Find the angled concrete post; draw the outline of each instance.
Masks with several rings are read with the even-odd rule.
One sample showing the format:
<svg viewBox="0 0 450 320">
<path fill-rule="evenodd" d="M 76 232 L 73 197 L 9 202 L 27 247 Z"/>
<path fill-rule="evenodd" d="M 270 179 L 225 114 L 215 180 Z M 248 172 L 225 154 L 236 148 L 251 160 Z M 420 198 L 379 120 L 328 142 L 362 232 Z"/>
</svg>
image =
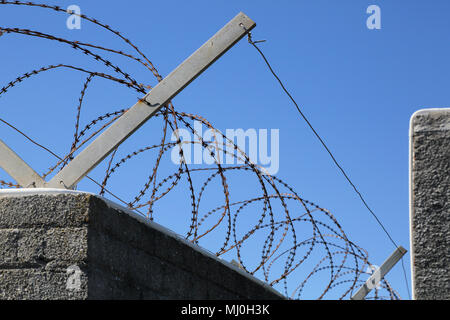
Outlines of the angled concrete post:
<svg viewBox="0 0 450 320">
<path fill-rule="evenodd" d="M 411 119 L 410 132 L 410 216 L 411 238 L 411 261 L 414 299 L 450 299 L 450 108 L 445 109 L 426 109 L 415 112 Z"/>
<path fill-rule="evenodd" d="M 155 223 L 149 221 L 131 211 L 95 195 L 75 191 L 51 189 L 20 189 L 15 191 L 9 190 L 0 190 L 0 299 L 281 299 L 285 298 L 266 284 L 227 262 L 222 260 Z"/>
</svg>

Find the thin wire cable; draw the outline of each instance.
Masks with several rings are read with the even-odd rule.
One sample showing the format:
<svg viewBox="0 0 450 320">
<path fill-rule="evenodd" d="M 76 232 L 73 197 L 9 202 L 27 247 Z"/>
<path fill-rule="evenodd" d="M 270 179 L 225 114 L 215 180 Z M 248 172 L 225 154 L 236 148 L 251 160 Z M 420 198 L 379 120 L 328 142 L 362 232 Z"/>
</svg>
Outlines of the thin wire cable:
<svg viewBox="0 0 450 320">
<path fill-rule="evenodd" d="M 313 132 L 332 159 L 335 164 L 352 187 L 359 197 L 364 205 L 374 218 L 381 227 L 390 240 L 397 249 L 398 247 L 397 243 L 394 240 L 381 221 L 372 209 L 371 209 L 359 190 L 351 180 L 345 171 L 342 167 L 338 162 L 324 141 L 301 110 L 299 106 L 295 100 L 286 88 L 281 80 L 275 72 L 272 67 L 268 60 L 264 54 L 261 50 L 256 44 L 257 43 L 265 41 L 266 40 L 257 41 L 253 41 L 252 38 L 251 32 L 248 32 L 248 41 L 259 53 L 265 62 L 267 66 L 272 74 L 276 79 L 284 91 L 293 103 L 301 116 Z M 401 261 L 409 298 L 411 299 L 408 281 L 407 280 L 406 271 L 404 266 L 403 257 L 402 257 Z M 241 26 L 246 29 L 242 24 Z"/>
<path fill-rule="evenodd" d="M 0 122 L 2 122 L 17 132 L 23 136 L 28 140 L 37 146 L 43 149 L 51 154 L 56 157 L 58 157 L 57 155 L 47 148 L 40 144 L 35 141 L 27 135 L 5 120 L 1 118 L 0 117 Z"/>
</svg>

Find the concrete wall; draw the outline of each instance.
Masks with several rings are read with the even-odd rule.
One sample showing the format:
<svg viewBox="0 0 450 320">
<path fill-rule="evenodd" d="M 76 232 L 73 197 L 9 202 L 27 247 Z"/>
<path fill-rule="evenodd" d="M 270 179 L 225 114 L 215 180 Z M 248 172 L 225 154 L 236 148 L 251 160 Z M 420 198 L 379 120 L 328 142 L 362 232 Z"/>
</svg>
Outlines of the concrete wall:
<svg viewBox="0 0 450 320">
<path fill-rule="evenodd" d="M 417 112 L 411 117 L 410 142 L 410 197 L 411 251 L 412 263 L 413 295 L 415 299 L 450 299 L 450 109 L 425 109 Z"/>
<path fill-rule="evenodd" d="M 193 245 L 159 225 L 150 222 L 130 211 L 104 199 L 87 193 L 38 189 L 24 189 L 17 191 L 0 191 L 0 299 L 283 299 L 280 294 L 267 285 L 234 266 Z"/>
</svg>

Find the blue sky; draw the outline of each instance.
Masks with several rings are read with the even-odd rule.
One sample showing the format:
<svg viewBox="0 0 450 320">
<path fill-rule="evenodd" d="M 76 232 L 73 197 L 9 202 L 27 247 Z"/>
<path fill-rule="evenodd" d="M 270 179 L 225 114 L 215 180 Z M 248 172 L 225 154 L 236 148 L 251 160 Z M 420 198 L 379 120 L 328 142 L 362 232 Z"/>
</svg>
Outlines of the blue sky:
<svg viewBox="0 0 450 320">
<path fill-rule="evenodd" d="M 408 130 L 410 117 L 418 108 L 449 107 L 450 95 L 448 85 L 450 46 L 448 41 L 450 2 L 443 0 L 383 1 L 379 0 L 251 1 L 98 1 L 72 0 L 56 2 L 63 8 L 75 3 L 86 14 L 110 25 L 135 42 L 165 76 L 239 12 L 243 11 L 257 23 L 252 37 L 268 41 L 259 45 L 301 108 L 398 244 L 409 249 L 408 155 Z M 289 183 L 301 196 L 331 211 L 343 227 L 349 238 L 369 252 L 372 263 L 381 264 L 394 247 L 338 170 L 267 69 L 257 52 L 243 39 L 172 101 L 178 110 L 201 115 L 223 131 L 227 128 L 280 129 L 280 169 L 277 176 Z M 0 98 L 0 115 L 60 154 L 67 153 L 73 133 L 73 122 L 77 101 L 85 76 L 75 73 L 55 71 L 18 85 Z M 0 37 L 0 88 L 18 75 L 49 64 L 68 63 L 95 66 L 91 60 L 61 44 L 9 34 Z M 125 44 L 106 32 L 84 21 L 80 30 L 67 30 L 66 25 L 67 16 L 40 9 L 0 6 L 0 27 L 16 27 L 34 29 L 72 39 L 99 43 L 117 48 L 126 48 Z M 102 112 L 113 111 L 133 105 L 138 97 L 129 91 L 98 81 L 88 95 L 83 120 L 91 119 Z M 5 126 L 0 124 L 0 137 L 39 172 L 45 171 L 55 161 Z M 146 159 L 127 169 L 124 178 L 114 181 L 111 188 L 124 197 L 130 196 L 134 181 L 140 178 Z M 389 274 L 388 279 L 404 299 L 408 297 L 400 263 Z M 381 8 L 381 30 L 368 30 L 366 8 L 373 3 Z M 154 85 L 156 81 L 152 75 L 136 63 L 127 62 L 127 66 L 139 81 Z M 131 144 L 139 146 L 139 140 L 158 134 L 158 122 L 142 127 Z M 183 211 L 184 206 L 173 203 L 157 209 L 163 211 Z M 98 187 L 84 180 L 77 189 L 98 192 Z M 247 192 L 247 186 L 237 183 L 237 193 Z M 404 261 L 410 277 L 409 253 Z M 0 179 L 9 180 L 5 173 L 0 171 Z M 115 57 L 119 64 L 126 60 Z"/>
</svg>

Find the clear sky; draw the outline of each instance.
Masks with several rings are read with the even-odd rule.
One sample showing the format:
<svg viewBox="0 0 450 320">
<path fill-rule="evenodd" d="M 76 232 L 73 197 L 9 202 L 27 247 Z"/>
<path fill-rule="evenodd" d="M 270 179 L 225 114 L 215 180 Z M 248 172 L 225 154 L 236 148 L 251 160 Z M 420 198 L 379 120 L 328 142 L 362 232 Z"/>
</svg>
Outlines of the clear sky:
<svg viewBox="0 0 450 320">
<path fill-rule="evenodd" d="M 301 108 L 397 243 L 409 249 L 408 158 L 408 132 L 410 116 L 420 108 L 449 107 L 448 76 L 450 72 L 449 18 L 450 1 L 400 0 L 395 1 L 367 0 L 192 1 L 105 1 L 70 0 L 66 1 L 41 1 L 65 7 L 74 4 L 79 6 L 84 14 L 95 17 L 129 37 L 151 60 L 164 77 L 239 12 L 243 11 L 257 23 L 252 37 L 267 40 L 259 45 Z M 301 196 L 331 211 L 352 240 L 369 252 L 372 263 L 380 265 L 394 250 L 393 245 L 359 199 L 277 83 L 254 48 L 244 39 L 173 100 L 177 110 L 202 115 L 223 132 L 228 128 L 279 129 L 279 169 L 277 176 L 289 183 Z M 0 116 L 14 124 L 59 154 L 67 153 L 73 134 L 73 122 L 78 98 L 85 76 L 75 73 L 55 71 L 17 85 L 0 98 Z M 46 65 L 61 63 L 80 64 L 91 68 L 95 63 L 64 45 L 17 35 L 6 34 L 0 37 L 0 88 L 21 74 Z M 54 13 L 47 10 L 0 5 L 0 27 L 16 27 L 34 29 L 80 41 L 93 42 L 120 49 L 128 47 L 122 41 L 86 22 L 82 22 L 81 30 L 69 30 L 66 26 L 67 15 Z M 113 111 L 133 105 L 138 95 L 100 81 L 88 93 L 83 122 L 108 111 Z M 0 137 L 39 172 L 45 171 L 55 161 L 4 125 L 0 123 Z M 126 176 L 114 182 L 111 188 L 125 198 L 132 194 L 134 177 L 140 178 L 137 164 L 128 170 Z M 408 297 L 401 267 L 398 263 L 387 278 L 404 299 Z M 154 85 L 156 79 L 139 64 L 127 61 L 127 65 L 138 81 Z M 366 11 L 370 5 L 378 5 L 381 10 L 381 29 L 368 30 L 366 22 L 369 16 Z M 157 136 L 161 126 L 145 126 L 135 139 Z M 98 187 L 84 180 L 77 189 L 98 192 Z M 158 209 L 162 211 L 184 210 L 175 203 Z M 247 191 L 245 185 L 237 185 L 235 190 L 241 193 Z M 409 253 L 404 261 L 410 278 Z M 11 180 L 4 172 L 0 170 L 0 179 Z M 118 63 L 126 60 L 115 57 Z"/>
</svg>

